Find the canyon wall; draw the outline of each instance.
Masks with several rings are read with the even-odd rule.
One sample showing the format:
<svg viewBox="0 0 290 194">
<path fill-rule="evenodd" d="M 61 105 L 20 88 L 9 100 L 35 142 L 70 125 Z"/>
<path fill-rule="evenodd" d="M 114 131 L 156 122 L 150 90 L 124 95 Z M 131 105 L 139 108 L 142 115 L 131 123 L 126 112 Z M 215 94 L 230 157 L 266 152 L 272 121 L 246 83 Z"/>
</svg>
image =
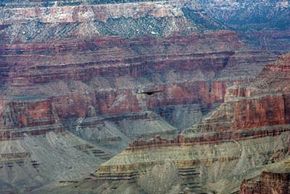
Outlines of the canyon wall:
<svg viewBox="0 0 290 194">
<path fill-rule="evenodd" d="M 16 126 L 21 127 L 37 126 L 37 118 L 29 114 L 37 107 L 46 112 L 43 116 L 48 118 L 40 118 L 41 114 L 37 115 L 39 120 L 46 120 L 51 123 L 58 122 L 65 122 L 70 119 L 100 116 L 105 115 L 110 116 L 128 113 L 140 113 L 146 111 L 151 111 L 168 116 L 163 119 L 171 118 L 170 114 L 175 111 L 175 107 L 185 104 L 193 104 L 201 114 L 205 114 L 219 103 L 223 102 L 226 88 L 235 82 L 244 81 L 244 77 L 232 77 L 228 68 L 238 67 L 242 61 L 247 67 L 254 63 L 252 74 L 248 75 L 249 80 L 262 68 L 266 60 L 271 61 L 275 58 L 274 54 L 259 52 L 242 51 L 244 47 L 234 32 L 224 31 L 206 33 L 205 35 L 175 36 L 164 38 L 146 38 L 126 39 L 111 37 L 79 41 L 69 40 L 59 42 L 41 43 L 32 43 L 2 44 L 1 49 L 3 60 L 3 75 L 1 84 L 4 92 L 2 96 L 3 102 L 2 124 L 5 128 Z M 46 105 L 40 108 L 36 105 L 42 103 Z M 188 125 L 183 124 L 182 127 L 190 127 L 190 120 Z M 10 104 L 17 104 L 18 110 Z M 165 107 L 173 107 L 171 110 Z"/>
<path fill-rule="evenodd" d="M 289 182 L 287 173 L 262 173 L 260 181 L 251 180 L 242 182 L 246 177 L 257 177 L 264 167 L 287 159 L 289 151 L 289 122 L 288 118 L 289 106 L 288 100 L 289 84 L 289 55 L 284 55 L 278 59 L 275 63 L 267 65 L 257 77 L 249 83 L 239 83 L 227 89 L 225 100 L 220 106 L 205 118 L 198 125 L 173 139 L 168 139 L 158 136 L 149 140 L 141 139 L 134 141 L 127 149 L 103 164 L 96 170 L 96 179 L 109 181 L 120 180 L 132 180 L 134 185 L 134 180 L 138 182 L 138 171 L 141 169 L 150 169 L 152 166 L 162 164 L 164 158 L 173 162 L 177 168 L 182 172 L 186 169 L 194 174 L 190 183 L 181 179 L 181 185 L 185 185 L 184 190 L 188 186 L 190 191 L 195 192 L 233 193 L 239 191 L 243 193 L 287 193 Z M 284 172 L 285 165 L 281 165 L 279 169 Z M 264 83 L 263 87 L 260 83 Z"/>
<path fill-rule="evenodd" d="M 91 175 L 95 180 L 108 179 L 107 170 L 112 168 L 113 179 L 119 180 L 121 175 L 128 179 L 126 168 L 134 171 L 142 165 L 142 161 L 135 163 L 135 151 L 145 153 L 149 150 L 172 148 L 181 154 L 181 160 L 177 162 L 180 174 L 193 174 L 199 171 L 205 174 L 201 179 L 208 179 L 207 174 L 214 174 L 212 183 L 221 178 L 221 173 L 214 173 L 215 165 L 225 164 L 234 166 L 240 161 L 239 154 L 244 154 L 242 159 L 252 156 L 250 147 L 256 143 L 262 147 L 258 153 L 268 154 L 265 160 L 256 162 L 260 165 L 278 152 L 284 153 L 288 140 L 281 137 L 288 136 L 289 106 L 288 66 L 273 64 L 278 55 L 288 49 L 288 29 L 265 32 L 254 32 L 243 34 L 240 29 L 225 24 L 220 18 L 223 14 L 218 13 L 216 18 L 211 15 L 212 6 L 204 10 L 194 6 L 187 1 L 103 1 L 29 1 L 17 1 L 5 0 L 0 3 L 0 165 L 0 184 L 1 192 L 31 192 L 45 185 L 56 186 L 77 182 L 85 177 L 102 163 L 108 161 L 100 167 L 101 171 Z M 131 146 L 122 153 L 132 159 L 130 164 L 120 165 L 108 160 L 129 145 Z M 201 148 L 204 152 L 213 152 L 214 144 L 219 145 L 220 152 L 204 158 L 202 153 L 193 153 L 191 149 Z M 269 139 L 283 144 L 268 152 L 268 147 L 277 145 L 263 141 Z M 242 149 L 234 143 L 221 144 L 228 141 L 247 142 Z M 203 164 L 213 164 L 208 173 L 203 165 L 196 168 L 195 164 Z M 263 48 L 258 50 L 252 46 L 258 39 Z M 163 158 L 175 158 L 171 151 L 166 151 Z M 229 151 L 229 155 L 223 158 L 223 146 Z M 275 72 L 278 78 L 273 78 L 266 72 Z M 175 137 L 178 132 L 184 132 L 184 136 Z M 191 131 L 210 133 L 197 135 Z M 272 47 L 266 44 L 278 40 Z M 183 158 L 183 153 L 188 153 L 192 156 Z M 137 174 L 129 172 L 129 179 Z M 148 142 L 142 139 L 156 137 Z M 267 92 L 268 88 L 275 88 L 276 90 Z M 104 192 L 103 187 L 95 192 Z M 251 87 L 244 87 L 252 81 Z M 150 162 L 155 157 L 148 156 Z M 198 183 L 212 182 L 203 180 Z M 234 147 L 233 152 L 227 146 Z M 117 174 L 113 173 L 117 167 Z M 145 167 L 156 163 L 152 162 Z M 187 146 L 188 150 L 183 150 Z"/>
<path fill-rule="evenodd" d="M 267 193 L 272 194 L 276 193 L 277 194 L 285 194 L 289 193 L 289 186 L 290 180 L 289 173 L 281 173 L 263 172 L 261 175 L 261 180 L 257 181 L 257 182 L 249 180 L 243 182 L 241 186 L 241 189 L 240 194 L 255 194 L 253 193 L 260 194 Z"/>
</svg>

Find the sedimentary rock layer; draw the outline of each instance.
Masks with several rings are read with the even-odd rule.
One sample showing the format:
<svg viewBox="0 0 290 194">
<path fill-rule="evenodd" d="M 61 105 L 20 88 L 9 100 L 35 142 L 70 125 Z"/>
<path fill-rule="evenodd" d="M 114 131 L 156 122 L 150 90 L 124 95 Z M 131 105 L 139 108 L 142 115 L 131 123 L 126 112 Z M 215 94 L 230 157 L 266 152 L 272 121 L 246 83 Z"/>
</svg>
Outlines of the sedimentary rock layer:
<svg viewBox="0 0 290 194">
<path fill-rule="evenodd" d="M 5 192 L 17 190 L 29 192 L 44 185 L 57 182 L 61 184 L 74 183 L 78 178 L 82 178 L 103 161 L 107 160 L 134 139 L 141 137 L 151 137 L 159 134 L 163 137 L 141 144 L 139 140 L 122 153 L 130 152 L 133 159 L 127 164 L 117 164 L 113 167 L 107 166 L 111 161 L 101 166 L 96 179 L 133 179 L 137 177 L 136 169 L 143 165 L 142 161 L 135 165 L 135 151 L 147 153 L 147 149 L 164 149 L 170 159 L 171 152 L 166 150 L 169 145 L 181 154 L 188 153 L 197 158 L 181 156 L 178 165 L 179 174 L 191 175 L 196 173 L 195 165 L 204 163 L 218 165 L 224 162 L 240 162 L 239 153 L 243 154 L 243 160 L 250 156 L 251 146 L 257 144 L 257 153 L 268 154 L 262 162 L 268 162 L 278 151 L 283 153 L 287 150 L 288 136 L 289 110 L 288 89 L 271 96 L 266 93 L 257 96 L 257 90 L 229 88 L 232 84 L 241 84 L 254 79 L 267 63 L 273 62 L 279 52 L 288 48 L 287 44 L 275 45 L 275 53 L 268 51 L 268 47 L 262 51 L 253 50 L 242 42 L 236 32 L 224 30 L 229 28 L 221 22 L 206 14 L 204 10 L 188 9 L 187 1 L 153 2 L 139 2 L 108 4 L 112 1 L 28 1 L 16 2 L 5 0 L 0 2 L 0 139 L 1 175 L 0 186 Z M 223 102 L 219 110 L 201 123 L 203 130 L 210 131 L 216 128 L 219 132 L 195 137 L 181 136 L 171 141 L 162 139 L 166 137 L 171 138 L 178 131 L 183 131 L 194 124 Z M 241 152 L 238 146 L 227 156 L 223 156 L 223 147 L 232 146 L 231 140 L 248 143 Z M 202 152 L 195 155 L 189 148 L 200 148 L 206 152 L 215 148 L 213 144 L 218 144 L 220 153 L 205 158 Z M 267 78 L 267 71 L 288 74 L 287 67 L 268 66 L 260 76 Z M 276 33 L 274 38 L 287 40 L 287 29 L 280 33 Z M 260 142 L 261 138 L 282 143 L 277 146 L 267 142 Z M 224 106 L 230 115 L 224 116 L 219 112 Z M 274 84 L 270 87 L 280 88 L 287 85 L 287 76 L 284 85 Z M 258 35 L 254 33 L 249 35 L 251 43 Z M 210 122 L 225 116 L 217 125 Z M 258 107 L 257 111 L 247 108 L 253 105 Z M 250 130 L 255 127 L 262 127 L 260 131 Z M 122 169 L 114 174 L 115 167 Z M 275 124 L 275 128 L 263 128 Z M 126 172 L 127 166 L 133 172 Z M 107 171 L 112 168 L 112 176 Z M 214 180 L 218 179 L 219 175 L 214 175 Z M 269 146 L 275 147 L 267 152 Z M 250 117 L 256 118 L 251 122 Z M 54 169 L 54 162 L 58 163 Z M 149 156 L 149 161 L 154 157 Z M 269 113 L 269 107 L 273 107 Z"/>
<path fill-rule="evenodd" d="M 240 194 L 250 194 L 254 193 L 261 194 L 265 193 L 274 194 L 274 193 L 279 194 L 285 194 L 289 193 L 290 177 L 289 173 L 285 172 L 286 173 L 264 172 L 261 175 L 260 180 L 257 181 L 253 180 L 247 180 L 242 183 L 241 187 Z"/>
<path fill-rule="evenodd" d="M 192 191 L 199 191 L 199 189 L 206 191 L 214 191 L 218 193 L 230 193 L 238 190 L 243 177 L 250 177 L 257 172 L 266 164 L 282 160 L 286 157 L 289 152 L 289 143 L 284 142 L 289 140 L 289 128 L 288 111 L 289 74 L 288 70 L 289 62 L 289 55 L 284 55 L 275 64 L 266 66 L 256 79 L 251 82 L 248 86 L 244 83 L 240 83 L 227 90 L 226 97 L 226 101 L 204 121 L 199 125 L 199 133 L 196 131 L 191 132 L 187 131 L 186 135 L 179 135 L 173 140 L 169 140 L 157 137 L 148 141 L 140 139 L 131 144 L 129 148 L 123 152 L 102 165 L 96 172 L 98 178 L 111 180 L 115 179 L 122 180 L 122 174 L 127 173 L 134 173 L 139 169 L 146 169 L 164 162 L 162 158 L 166 158 L 174 162 L 177 168 L 190 168 L 192 167 L 206 169 L 207 173 L 201 170 L 202 173 L 195 176 L 195 179 L 200 179 L 205 188 L 192 188 Z M 250 191 L 252 187 L 245 183 L 242 187 L 242 191 Z M 240 118 L 238 115 L 249 115 L 250 118 L 246 117 L 240 120 L 234 118 Z M 284 188 L 283 184 L 278 184 L 280 179 L 277 179 L 277 188 Z M 267 87 L 261 87 L 261 82 L 267 83 Z M 231 154 L 235 150 L 235 146 L 240 153 Z M 252 109 L 256 110 L 255 114 L 250 114 Z M 277 144 L 271 146 L 265 145 L 269 143 Z M 280 194 L 287 190 L 280 189 Z M 229 180 L 234 176 L 236 181 Z M 268 187 L 264 186 L 263 191 L 266 191 Z M 244 105 L 247 108 L 239 108 Z M 227 166 L 226 170 L 221 167 Z M 219 172 L 223 175 L 218 177 Z M 266 112 L 271 110 L 271 114 Z M 227 167 L 233 165 L 231 169 Z M 288 184 L 287 179 L 284 184 Z M 249 106 L 250 102 L 254 105 Z M 230 118 L 234 120 L 225 120 Z"/>
<path fill-rule="evenodd" d="M 248 85 L 244 84 L 236 85 L 228 89 L 225 99 L 225 103 L 220 106 L 217 111 L 213 112 L 211 116 L 203 121 L 203 123 L 195 129 L 201 128 L 204 130 L 223 130 L 246 129 L 283 124 L 289 123 L 289 84 L 290 80 L 289 73 L 289 54 L 283 56 L 274 64 L 267 65 L 255 80 Z M 227 123 L 222 125 L 221 122 Z"/>
<path fill-rule="evenodd" d="M 226 70 L 227 66 L 235 66 L 247 56 L 247 64 L 256 63 L 265 64 L 265 57 L 272 61 L 274 56 L 262 53 L 248 53 L 235 55 L 234 50 L 242 46 L 235 35 L 229 32 L 219 32 L 201 36 L 195 35 L 188 37 L 177 36 L 163 40 L 155 39 L 125 40 L 115 38 L 94 40 L 75 43 L 71 42 L 44 44 L 19 44 L 2 46 L 3 69 L 2 85 L 5 89 L 5 98 L 20 99 L 36 98 L 47 99 L 48 103 L 57 101 L 63 103 L 55 103 L 55 108 L 61 118 L 66 117 L 69 111 L 71 115 L 83 117 L 88 113 L 88 107 L 94 107 L 97 113 L 107 114 L 129 112 L 138 112 L 147 108 L 152 109 L 159 106 L 165 105 L 189 103 L 202 103 L 206 106 L 223 101 L 225 90 L 229 81 L 242 81 L 243 77 L 232 78 Z M 211 41 L 216 48 L 205 48 L 203 54 L 200 50 L 195 50 L 198 45 L 205 45 Z M 74 103 L 78 103 L 78 110 L 62 110 L 66 104 L 67 108 L 71 107 Z M 252 76 L 259 71 L 260 65 L 253 66 Z M 224 80 L 217 78 L 221 72 Z M 112 56 L 112 49 L 117 51 Z M 153 56 L 151 50 L 156 50 Z M 21 53 L 15 53 L 20 49 Z"/>
</svg>

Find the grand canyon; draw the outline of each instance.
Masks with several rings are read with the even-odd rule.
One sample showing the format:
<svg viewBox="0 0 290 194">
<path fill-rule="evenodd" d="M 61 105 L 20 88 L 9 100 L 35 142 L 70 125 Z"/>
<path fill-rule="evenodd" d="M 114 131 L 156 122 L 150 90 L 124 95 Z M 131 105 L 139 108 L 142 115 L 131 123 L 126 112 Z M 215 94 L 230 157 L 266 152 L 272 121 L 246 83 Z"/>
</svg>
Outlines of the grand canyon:
<svg viewBox="0 0 290 194">
<path fill-rule="evenodd" d="M 0 0 L 0 193 L 6 194 L 23 193 L 41 194 L 45 193 L 66 194 L 88 193 L 107 194 L 290 194 L 290 9 L 288 0 L 223 0 L 150 0 Z"/>
</svg>

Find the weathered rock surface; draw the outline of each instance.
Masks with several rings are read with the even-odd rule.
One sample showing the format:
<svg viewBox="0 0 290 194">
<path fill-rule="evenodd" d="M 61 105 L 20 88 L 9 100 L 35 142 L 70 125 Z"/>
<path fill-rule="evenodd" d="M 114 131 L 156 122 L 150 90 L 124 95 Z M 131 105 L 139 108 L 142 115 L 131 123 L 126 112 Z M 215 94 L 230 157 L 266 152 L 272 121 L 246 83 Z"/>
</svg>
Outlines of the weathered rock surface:
<svg viewBox="0 0 290 194">
<path fill-rule="evenodd" d="M 148 141 L 140 139 L 132 143 L 129 148 L 114 157 L 100 166 L 96 172 L 97 179 L 112 181 L 113 180 L 137 180 L 139 169 L 147 169 L 153 166 L 164 162 L 164 158 L 173 162 L 178 169 L 194 168 L 197 172 L 193 180 L 198 180 L 199 186 L 193 186 L 189 189 L 194 192 L 205 192 L 230 193 L 237 192 L 241 183 L 244 178 L 249 177 L 257 176 L 263 167 L 268 164 L 277 162 L 287 158 L 289 151 L 289 129 L 288 111 L 289 74 L 289 55 L 285 55 L 272 65 L 267 65 L 257 78 L 248 85 L 241 83 L 227 89 L 226 100 L 222 105 L 198 125 L 200 132 L 198 133 L 187 132 L 186 135 L 178 135 L 176 139 L 170 140 L 157 137 Z M 288 192 L 288 174 L 276 174 L 267 173 L 261 177 L 262 182 L 255 183 L 253 188 L 249 182 L 244 182 L 241 188 L 241 192 L 248 193 L 255 193 L 252 189 L 257 189 L 256 193 L 270 193 L 276 191 L 280 193 Z M 261 87 L 260 82 L 266 82 L 268 87 Z M 241 120 L 235 119 L 241 117 L 238 115 L 249 115 Z M 273 186 L 271 192 L 269 185 Z M 271 110 L 271 114 L 266 112 Z M 224 120 L 229 118 L 233 120 Z M 247 108 L 240 108 L 244 106 Z"/>
<path fill-rule="evenodd" d="M 211 15 L 211 6 L 204 10 L 188 4 L 188 1 L 125 1 L 130 3 L 106 1 L 32 1 L 28 0 L 20 1 L 2 0 L 0 4 L 0 140 L 1 145 L 0 182 L 1 192 L 19 191 L 29 193 L 33 191 L 43 193 L 51 188 L 68 185 L 87 175 L 101 163 L 107 160 L 137 138 L 150 138 L 156 135 L 162 136 L 148 142 L 138 141 L 132 144 L 132 148 L 126 150 L 116 157 L 118 161 L 111 160 L 101 166 L 94 184 L 95 192 L 101 193 L 117 187 L 119 193 L 128 188 L 132 192 L 143 191 L 137 185 L 128 183 L 122 186 L 113 184 L 110 179 L 134 181 L 137 176 L 136 169 L 143 169 L 142 160 L 148 149 L 159 149 L 161 154 L 155 162 L 155 151 L 148 155 L 149 166 L 162 161 L 162 156 L 176 162 L 175 157 L 168 147 L 179 154 L 178 169 L 181 176 L 185 176 L 181 190 L 188 186 L 198 184 L 196 191 L 209 190 L 210 186 L 199 188 L 201 183 L 215 182 L 220 179 L 226 166 L 234 166 L 251 157 L 249 167 L 262 165 L 278 152 L 287 153 L 289 114 L 289 104 L 288 67 L 284 65 L 266 66 L 258 80 L 267 80 L 268 87 L 278 89 L 270 92 L 260 89 L 257 79 L 250 88 L 242 85 L 252 80 L 263 70 L 265 63 L 273 63 L 278 54 L 290 48 L 288 29 L 271 29 L 266 37 L 265 32 L 247 32 L 246 37 L 247 42 L 242 42 L 240 33 L 234 25 L 229 27 L 219 20 L 225 15 L 218 13 L 216 18 Z M 201 120 L 206 114 L 209 118 L 201 121 L 202 131 L 213 131 L 207 134 L 174 138 L 177 132 L 184 131 Z M 257 42 L 262 42 L 262 51 L 251 48 L 246 44 Z M 258 150 L 257 153 L 266 155 L 264 159 L 257 162 L 252 150 Z M 191 179 L 201 172 L 205 175 L 192 184 Z M 234 141 L 247 142 L 241 146 L 224 141 Z M 280 79 L 275 80 L 268 72 L 276 72 Z M 207 170 L 207 165 L 195 166 L 204 162 L 213 165 Z M 212 181 L 203 180 L 208 178 L 207 174 L 212 174 Z M 217 165 L 222 169 L 219 173 L 215 171 Z M 218 147 L 218 153 L 214 153 L 215 143 Z M 37 190 L 44 185 L 49 185 L 43 190 Z M 194 149 L 202 149 L 201 153 L 196 153 Z M 274 40 L 278 40 L 275 45 L 269 46 Z M 233 175 L 243 167 L 237 167 Z M 209 151 L 213 154 L 209 156 L 204 154 Z M 209 114 L 221 104 L 218 110 Z M 140 158 L 134 153 L 140 151 Z M 228 151 L 225 157 L 223 149 Z M 178 186 L 172 192 L 177 193 Z M 219 186 L 212 186 L 214 191 Z M 126 158 L 121 157 L 125 152 Z M 136 158 L 141 161 L 136 163 Z"/>
<path fill-rule="evenodd" d="M 239 71 L 235 77 L 231 76 L 231 69 L 237 67 L 241 63 L 252 67 L 252 72 L 246 77 L 249 79 L 259 72 L 265 62 L 274 60 L 275 55 L 261 52 L 242 51 L 243 46 L 234 32 L 220 31 L 202 35 L 174 36 L 163 39 L 155 38 L 124 39 L 115 37 L 86 40 L 81 41 L 67 40 L 62 42 L 14 44 L 3 44 L 1 48 L 3 60 L 3 70 L 2 85 L 4 93 L 2 95 L 3 103 L 2 124 L 3 128 L 12 127 L 22 127 L 37 126 L 38 122 L 48 123 L 61 122 L 67 126 L 66 122 L 78 122 L 78 119 L 106 115 L 107 121 L 114 122 L 115 115 L 120 115 L 126 113 L 145 114 L 144 111 L 154 111 L 170 121 L 176 111 L 184 104 L 197 107 L 199 117 L 206 113 L 217 104 L 223 102 L 226 89 L 233 81 L 240 82 L 244 80 L 243 72 Z M 155 130 L 152 134 L 161 133 L 168 130 L 177 131 L 172 127 L 163 124 L 163 128 L 158 129 L 158 123 L 150 125 Z M 184 124 L 176 124 L 175 120 L 173 126 L 185 128 L 194 123 Z M 138 133 L 126 131 L 124 135 L 137 134 L 129 137 L 135 137 Z M 118 129 L 122 131 L 124 126 Z"/>
<path fill-rule="evenodd" d="M 286 172 L 284 173 L 283 173 L 263 172 L 261 175 L 260 180 L 256 182 L 252 180 L 248 180 L 243 182 L 241 188 L 240 194 L 254 194 L 252 193 L 260 194 L 267 193 L 272 194 L 276 193 L 277 194 L 285 194 L 289 193 L 289 186 L 290 180 L 289 173 Z"/>
<path fill-rule="evenodd" d="M 289 193 L 289 187 L 290 183 L 289 176 L 289 158 L 277 163 L 274 163 L 265 167 L 262 172 L 262 173 L 254 177 L 247 179 L 245 179 L 242 183 L 240 188 L 240 192 L 241 194 L 254 193 L 260 194 L 261 193 L 276 193 L 280 194 Z"/>
<path fill-rule="evenodd" d="M 194 128 L 199 129 L 212 131 L 221 130 L 249 129 L 289 123 L 289 85 L 290 81 L 289 72 L 289 54 L 281 57 L 275 64 L 267 65 L 255 80 L 249 84 L 245 84 L 235 85 L 229 88 L 225 97 L 225 102 L 214 112 L 199 125 Z M 220 123 L 224 122 L 224 124 Z"/>
</svg>

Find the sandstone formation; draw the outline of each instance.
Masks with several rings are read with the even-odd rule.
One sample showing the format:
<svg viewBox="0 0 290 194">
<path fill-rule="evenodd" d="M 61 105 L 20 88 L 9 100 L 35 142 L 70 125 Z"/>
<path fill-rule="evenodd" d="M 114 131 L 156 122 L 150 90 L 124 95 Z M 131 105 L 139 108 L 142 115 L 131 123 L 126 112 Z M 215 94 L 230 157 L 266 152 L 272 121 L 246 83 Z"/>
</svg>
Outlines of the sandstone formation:
<svg viewBox="0 0 290 194">
<path fill-rule="evenodd" d="M 245 84 L 235 85 L 229 88 L 226 95 L 224 103 L 198 126 L 195 127 L 196 130 L 200 129 L 204 130 L 215 131 L 219 130 L 222 131 L 226 130 L 245 129 L 264 127 L 275 125 L 289 124 L 289 83 L 290 79 L 289 68 L 289 54 L 282 57 L 274 64 L 267 65 L 255 80 L 249 84 Z M 220 125 L 221 121 L 225 124 Z"/>
<path fill-rule="evenodd" d="M 245 181 L 242 183 L 241 190 L 240 194 L 248 194 L 255 193 L 259 194 L 266 193 L 273 194 L 271 193 L 285 194 L 289 193 L 289 185 L 290 181 L 289 177 L 289 173 L 277 173 L 267 172 L 263 172 L 261 175 L 261 180 L 257 181 L 258 182 Z"/>
<path fill-rule="evenodd" d="M 240 192 L 241 194 L 250 193 L 276 193 L 280 194 L 285 193 L 289 193 L 289 182 L 290 184 L 289 175 L 289 156 L 288 158 L 280 162 L 276 163 L 274 163 L 265 167 L 262 171 L 262 173 L 256 176 L 249 179 L 245 179 L 242 183 L 240 188 Z"/>
<path fill-rule="evenodd" d="M 267 61 L 273 61 L 275 54 L 253 51 L 247 51 L 234 32 L 224 31 L 210 32 L 202 35 L 194 34 L 188 36 L 174 35 L 162 39 L 149 37 L 129 39 L 110 37 L 76 41 L 72 39 L 62 41 L 46 43 L 25 43 L 5 44 L 1 46 L 3 68 L 2 85 L 3 91 L 2 98 L 2 128 L 25 127 L 40 126 L 46 124 L 61 123 L 68 129 L 83 138 L 96 143 L 109 141 L 120 148 L 126 146 L 127 139 L 143 136 L 172 133 L 190 126 L 218 104 L 223 102 L 226 88 L 234 82 L 241 82 L 247 79 L 252 79 L 260 70 Z M 177 116 L 193 110 L 196 112 L 181 122 Z M 242 72 L 250 67 L 251 73 L 245 77 Z M 83 130 L 88 120 L 91 127 Z M 235 77 L 232 76 L 232 69 L 236 69 Z M 90 134 L 95 134 L 95 138 Z"/>
<path fill-rule="evenodd" d="M 71 193 L 75 192 L 116 193 L 145 193 L 137 182 L 141 169 L 145 171 L 155 165 L 162 165 L 166 159 L 175 164 L 179 179 L 169 192 L 213 192 L 224 193 L 237 191 L 246 174 L 252 179 L 251 169 L 260 167 L 266 163 L 282 160 L 288 154 L 290 113 L 289 86 L 289 56 L 285 56 L 276 62 L 278 55 L 290 50 L 289 28 L 280 28 L 283 19 L 287 20 L 288 7 L 283 2 L 275 1 L 275 9 L 270 10 L 277 20 L 263 25 L 267 30 L 256 32 L 263 27 L 250 20 L 245 30 L 240 28 L 241 21 L 234 22 L 238 16 L 246 17 L 252 5 L 261 6 L 255 2 L 245 1 L 244 10 L 226 4 L 220 5 L 217 0 L 192 2 L 185 0 L 159 1 L 67 0 L 1 0 L 0 5 L 0 187 L 0 192 L 41 193 Z M 226 11 L 214 11 L 220 6 Z M 268 10 L 272 3 L 261 10 Z M 96 174 L 88 175 L 97 168 Z M 237 178 L 231 183 L 232 176 Z M 248 29 L 253 24 L 253 31 Z"/>
<path fill-rule="evenodd" d="M 148 141 L 140 139 L 132 143 L 127 149 L 100 166 L 96 172 L 97 179 L 110 181 L 117 180 L 137 180 L 140 169 L 146 169 L 164 162 L 164 158 L 173 162 L 178 169 L 195 169 L 196 174 L 190 181 L 198 180 L 198 186 L 192 183 L 185 182 L 185 186 L 190 188 L 192 192 L 202 192 L 233 193 L 238 191 L 243 178 L 257 176 L 263 166 L 283 160 L 287 157 L 289 150 L 289 120 L 288 116 L 289 108 L 288 98 L 290 78 L 289 77 L 289 54 L 281 57 L 277 62 L 267 65 L 255 80 L 250 84 L 240 83 L 227 89 L 225 102 L 214 111 L 195 128 L 194 133 L 187 131 L 185 135 L 180 134 L 175 139 L 170 140 L 159 137 L 154 138 Z M 244 182 L 241 188 L 241 193 L 271 193 L 269 189 L 274 187 L 274 190 L 281 194 L 287 192 L 289 181 L 287 173 L 278 174 L 264 173 L 262 176 L 261 181 L 256 183 Z M 240 118 L 240 115 L 249 115 L 239 120 L 234 118 Z M 262 82 L 268 84 L 262 86 Z M 266 112 L 271 110 L 271 114 Z M 240 106 L 246 106 L 242 109 Z M 197 134 L 197 129 L 200 129 Z"/>
</svg>

